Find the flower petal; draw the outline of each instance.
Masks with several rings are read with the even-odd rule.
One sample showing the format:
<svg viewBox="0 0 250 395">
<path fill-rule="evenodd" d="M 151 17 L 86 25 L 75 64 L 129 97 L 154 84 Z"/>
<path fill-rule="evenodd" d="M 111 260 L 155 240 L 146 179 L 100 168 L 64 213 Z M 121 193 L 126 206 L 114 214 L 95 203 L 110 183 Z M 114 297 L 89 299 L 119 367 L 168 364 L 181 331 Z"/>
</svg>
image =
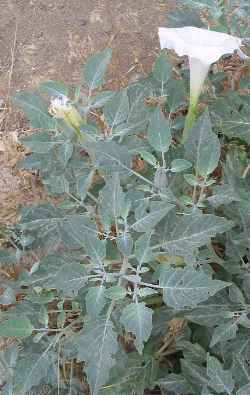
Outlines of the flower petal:
<svg viewBox="0 0 250 395">
<path fill-rule="evenodd" d="M 215 62 L 224 54 L 230 54 L 239 49 L 242 44 L 242 39 L 224 33 L 188 26 L 187 27 L 177 28 L 159 28 L 159 35 L 161 48 L 173 49 L 180 56 L 186 55 L 190 58 L 194 58 L 198 59 L 205 64 L 209 65 Z"/>
<path fill-rule="evenodd" d="M 200 94 L 209 69 L 209 65 L 202 62 L 199 59 L 190 57 L 189 59 L 190 71 L 190 104 L 192 105 L 196 105 Z"/>
</svg>

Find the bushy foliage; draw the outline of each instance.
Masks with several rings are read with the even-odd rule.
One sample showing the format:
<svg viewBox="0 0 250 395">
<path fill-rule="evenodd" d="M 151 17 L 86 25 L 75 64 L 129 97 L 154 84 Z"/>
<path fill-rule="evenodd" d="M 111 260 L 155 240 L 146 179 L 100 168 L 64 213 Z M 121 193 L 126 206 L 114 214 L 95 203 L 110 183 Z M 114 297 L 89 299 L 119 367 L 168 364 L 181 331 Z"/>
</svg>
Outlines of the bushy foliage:
<svg viewBox="0 0 250 395">
<path fill-rule="evenodd" d="M 52 202 L 22 208 L 20 222 L 7 231 L 6 248 L 0 251 L 3 274 L 16 265 L 23 270 L 16 279 L 4 274 L 3 291 L 0 297 L 0 336 L 15 339 L 0 356 L 7 375 L 1 394 L 23 395 L 46 384 L 50 394 L 78 394 L 107 395 L 152 393 L 194 395 L 235 394 L 250 394 L 250 322 L 249 315 L 250 293 L 249 239 L 250 229 L 250 173 L 248 169 L 248 154 L 250 139 L 249 77 L 243 75 L 248 66 L 236 59 L 223 68 L 228 59 L 224 59 L 219 70 L 214 69 L 201 99 L 202 106 L 200 115 L 184 145 L 179 144 L 188 104 L 188 73 L 184 68 L 172 63 L 164 52 L 156 59 L 152 72 L 148 77 L 116 92 L 105 89 L 104 77 L 111 59 L 111 50 L 107 49 L 89 58 L 83 70 L 84 89 L 68 87 L 52 81 L 41 85 L 37 92 L 21 92 L 14 97 L 14 102 L 23 109 L 35 132 L 23 138 L 22 143 L 32 151 L 18 166 L 22 169 L 37 170 Z M 231 17 L 230 32 L 247 36 L 246 18 L 249 7 L 248 2 L 188 1 L 183 2 L 187 9 L 170 13 L 169 20 L 177 26 L 192 24 L 198 26 L 213 22 L 217 30 L 225 30 L 226 22 Z M 61 95 L 71 96 L 71 105 L 83 118 L 78 128 L 71 119 L 56 118 L 48 111 L 50 100 Z M 235 82 L 235 76 L 242 75 L 241 80 Z"/>
</svg>

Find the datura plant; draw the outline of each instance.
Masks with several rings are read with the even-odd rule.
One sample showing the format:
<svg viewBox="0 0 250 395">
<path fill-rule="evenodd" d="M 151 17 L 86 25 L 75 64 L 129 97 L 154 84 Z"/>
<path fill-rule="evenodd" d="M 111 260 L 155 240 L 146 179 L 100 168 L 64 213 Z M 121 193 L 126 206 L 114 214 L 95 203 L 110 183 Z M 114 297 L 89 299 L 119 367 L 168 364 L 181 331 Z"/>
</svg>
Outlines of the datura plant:
<svg viewBox="0 0 250 395">
<path fill-rule="evenodd" d="M 250 36 L 248 24 L 249 6 L 246 1 L 228 2 L 184 0 L 185 9 L 168 13 L 167 27 L 160 29 L 161 47 L 173 48 L 178 55 L 188 55 L 190 62 L 190 72 L 183 59 L 164 50 L 159 54 L 149 75 L 118 91 L 112 91 L 104 79 L 113 55 L 109 48 L 90 57 L 83 68 L 82 86 L 68 86 L 52 81 L 41 84 L 36 91 L 20 92 L 13 97 L 13 103 L 24 111 L 35 133 L 21 133 L 20 142 L 27 148 L 17 168 L 30 171 L 42 181 L 47 197 L 42 203 L 22 206 L 18 224 L 1 229 L 0 272 L 0 391 L 2 395 L 50 394 L 55 395 L 218 395 L 250 395 L 250 389 L 250 170 L 249 159 L 250 129 L 249 72 L 248 59 L 241 54 L 243 39 Z M 219 59 L 215 67 L 208 68 Z M 208 71 L 209 78 L 203 86 Z"/>
</svg>

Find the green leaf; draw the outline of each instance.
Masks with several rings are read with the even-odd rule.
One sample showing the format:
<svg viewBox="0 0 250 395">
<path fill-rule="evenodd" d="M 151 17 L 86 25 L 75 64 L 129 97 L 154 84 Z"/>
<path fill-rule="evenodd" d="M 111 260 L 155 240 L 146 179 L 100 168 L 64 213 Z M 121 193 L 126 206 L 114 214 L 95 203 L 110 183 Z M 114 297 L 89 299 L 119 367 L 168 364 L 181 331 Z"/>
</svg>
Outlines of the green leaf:
<svg viewBox="0 0 250 395">
<path fill-rule="evenodd" d="M 212 347 L 216 345 L 216 344 L 220 342 L 224 342 L 231 339 L 235 338 L 237 333 L 238 327 L 237 322 L 235 322 L 231 320 L 231 321 L 224 323 L 222 323 L 216 327 L 213 333 L 212 338 L 210 343 L 210 347 Z"/>
<path fill-rule="evenodd" d="M 97 124 L 89 123 L 85 123 L 80 126 L 80 130 L 83 134 L 89 135 L 89 140 L 93 140 L 91 141 L 97 140 L 99 139 L 101 134 L 101 130 L 99 126 Z"/>
<path fill-rule="evenodd" d="M 41 84 L 38 89 L 41 93 L 45 93 L 53 97 L 56 97 L 62 95 L 68 96 L 68 86 L 67 88 L 64 84 L 54 81 L 50 80 L 46 82 Z"/>
<path fill-rule="evenodd" d="M 240 337 L 238 343 L 236 337 L 235 342 L 235 346 L 229 349 L 229 353 L 230 353 L 233 360 L 233 364 L 231 370 L 233 374 L 233 376 L 238 385 L 243 385 L 249 383 L 250 383 L 250 368 L 248 363 L 249 357 L 249 340 L 245 333 L 245 336 L 240 339 Z M 224 343 L 225 345 L 228 343 Z"/>
<path fill-rule="evenodd" d="M 130 233 L 123 233 L 123 234 L 117 237 L 116 240 L 117 247 L 122 254 L 126 256 L 127 256 L 131 255 L 133 248 L 133 239 Z"/>
<path fill-rule="evenodd" d="M 185 91 L 185 86 L 183 80 L 179 80 L 171 79 L 170 81 L 169 79 L 166 89 L 166 103 L 165 103 L 167 110 L 171 113 L 175 112 L 176 110 L 180 108 L 185 104 L 186 104 L 186 97 L 187 95 Z"/>
<path fill-rule="evenodd" d="M 207 305 L 202 306 L 202 305 L 192 310 L 192 312 L 185 314 L 185 317 L 192 322 L 197 323 L 197 324 L 209 327 L 213 327 L 216 325 L 218 325 L 227 318 L 230 318 L 231 314 L 231 312 L 222 305 L 223 306 Z"/>
<path fill-rule="evenodd" d="M 152 329 L 152 316 L 153 312 L 150 308 L 146 307 L 145 303 L 131 303 L 124 308 L 121 316 L 120 321 L 125 328 L 127 332 L 132 332 L 136 337 L 135 341 L 135 345 L 139 353 L 142 354 L 144 343 L 149 339 Z"/>
<path fill-rule="evenodd" d="M 48 106 L 46 102 L 41 98 L 41 96 L 36 93 L 30 92 L 21 92 L 16 94 L 13 98 L 13 103 L 18 106 L 21 107 L 34 128 L 44 128 L 54 130 L 56 123 L 55 119 L 50 116 L 48 112 Z"/>
<path fill-rule="evenodd" d="M 96 267 L 101 268 L 103 267 L 103 260 L 106 256 L 106 241 L 104 240 L 100 240 L 96 235 L 89 233 L 90 234 L 85 233 L 82 237 L 82 242 L 86 253 L 91 259 L 93 263 Z"/>
<path fill-rule="evenodd" d="M 128 116 L 127 121 L 127 128 L 131 130 L 131 132 L 138 132 L 138 130 L 144 130 L 146 126 L 149 117 L 151 113 L 151 109 L 148 108 L 145 104 L 145 99 L 152 95 L 152 87 L 145 84 L 138 84 L 140 83 L 128 87 L 128 92 L 130 107 Z"/>
<path fill-rule="evenodd" d="M 206 361 L 206 353 L 204 349 L 198 344 L 200 343 L 191 343 L 190 341 L 179 339 L 181 340 L 177 341 L 176 348 L 179 350 L 181 350 L 185 359 L 201 365 Z"/>
<path fill-rule="evenodd" d="M 164 202 L 164 206 L 161 201 L 157 206 L 157 204 L 153 206 L 149 213 L 145 213 L 131 225 L 131 228 L 135 230 L 137 232 L 147 232 L 151 230 L 153 228 L 166 216 L 169 211 L 173 209 L 174 206 L 168 203 Z"/>
<path fill-rule="evenodd" d="M 103 51 L 96 54 L 90 57 L 84 67 L 84 77 L 86 81 L 88 84 L 90 90 L 96 89 L 97 87 L 101 86 L 104 82 L 104 76 L 106 72 L 108 66 L 111 60 L 112 55 L 112 51 L 109 47 Z"/>
<path fill-rule="evenodd" d="M 114 355 L 117 353 L 118 349 L 117 335 L 114 331 L 114 327 L 108 316 L 97 320 L 85 322 L 83 330 L 78 335 L 77 347 L 78 351 L 77 358 L 80 361 L 85 361 L 87 365 L 84 369 L 87 375 L 88 381 L 90 385 L 92 395 L 96 395 L 101 387 L 108 381 L 111 368 L 115 365 Z"/>
<path fill-rule="evenodd" d="M 106 216 L 110 216 L 112 220 L 117 220 L 121 216 L 123 209 L 125 205 L 125 195 L 120 184 L 119 173 L 115 173 L 112 177 L 107 179 L 104 187 L 101 191 L 99 195 L 100 199 L 100 209 L 102 214 Z"/>
<path fill-rule="evenodd" d="M 165 390 L 176 393 L 191 393 L 192 390 L 189 384 L 185 378 L 180 374 L 169 374 L 169 375 L 157 381 L 157 385 L 158 385 Z"/>
<path fill-rule="evenodd" d="M 106 303 L 105 296 L 105 291 L 106 291 L 105 287 L 101 285 L 102 286 L 90 287 L 85 298 L 86 304 L 87 313 L 94 319 L 98 317 L 103 309 Z"/>
<path fill-rule="evenodd" d="M 126 89 L 125 89 L 116 93 L 113 97 L 104 107 L 104 113 L 105 119 L 108 123 L 111 129 L 111 130 L 116 126 L 120 124 L 126 120 L 128 116 L 129 110 L 129 102 Z"/>
<path fill-rule="evenodd" d="M 219 160 L 220 156 L 220 143 L 218 137 L 212 132 L 212 128 L 210 119 L 208 111 L 205 111 L 195 124 L 190 132 L 185 144 L 186 154 L 188 159 L 194 162 L 197 173 L 198 174 L 204 177 L 206 177 L 213 172 L 218 165 Z"/>
<path fill-rule="evenodd" d="M 167 152 L 170 146 L 172 137 L 170 131 L 169 122 L 165 117 L 162 112 L 160 108 L 157 108 L 153 113 L 151 117 L 150 116 L 150 121 L 148 129 L 148 139 L 150 144 L 156 151 L 163 152 Z"/>
<path fill-rule="evenodd" d="M 192 186 L 197 186 L 199 185 L 199 181 L 198 177 L 194 176 L 196 175 L 190 174 L 184 174 L 184 178 L 187 183 Z"/>
<path fill-rule="evenodd" d="M 120 286 L 114 286 L 107 289 L 105 295 L 106 297 L 112 300 L 117 300 L 124 299 L 126 296 L 127 292 L 125 288 Z"/>
<path fill-rule="evenodd" d="M 197 271 L 191 267 L 187 267 L 183 269 L 165 269 L 161 274 L 159 283 L 163 290 L 163 299 L 166 305 L 178 310 L 188 307 L 195 307 L 200 303 L 206 301 L 210 297 L 231 284 L 218 280 L 213 280 L 208 276 L 202 272 Z"/>
<path fill-rule="evenodd" d="M 162 87 L 171 77 L 172 71 L 172 67 L 170 63 L 168 61 L 165 53 L 162 53 L 157 59 L 153 67 L 153 75 L 156 80 L 161 83 Z"/>
<path fill-rule="evenodd" d="M 240 388 L 236 393 L 236 395 L 249 395 L 250 391 L 250 383 L 248 384 L 247 384 Z"/>
<path fill-rule="evenodd" d="M 25 146 L 31 149 L 34 153 L 43 154 L 49 153 L 55 147 L 65 143 L 65 141 L 63 140 L 52 140 L 52 139 L 49 132 L 45 131 L 40 133 L 35 133 L 31 135 L 25 136 L 21 141 Z"/>
<path fill-rule="evenodd" d="M 210 214 L 189 214 L 191 215 L 184 216 L 176 221 L 174 228 L 167 236 L 163 243 L 163 247 L 168 251 L 174 255 L 192 253 L 194 249 L 202 246 L 208 243 L 212 237 L 216 236 L 216 234 L 225 232 L 231 229 L 233 225 L 233 221 L 229 221 L 222 217 L 220 217 Z"/>
<path fill-rule="evenodd" d="M 209 390 L 207 386 L 204 386 L 202 390 L 202 391 L 201 395 L 214 395 L 213 392 L 212 394 L 210 388 Z"/>
<path fill-rule="evenodd" d="M 138 150 L 138 153 L 142 158 L 144 160 L 150 164 L 155 167 L 157 166 L 157 161 L 155 157 L 150 153 L 144 150 Z"/>
<path fill-rule="evenodd" d="M 55 195 L 55 196 L 64 194 L 64 193 L 68 194 L 70 191 L 70 185 L 68 180 L 67 179 L 65 174 L 60 174 L 59 176 L 52 173 L 50 175 L 49 173 L 46 179 L 45 177 L 43 181 L 49 191 L 49 193 Z"/>
<path fill-rule="evenodd" d="M 209 382 L 209 386 L 214 389 L 218 394 L 226 392 L 229 395 L 231 395 L 235 385 L 234 381 L 232 377 L 232 372 L 228 370 L 229 371 L 227 371 L 223 369 L 221 364 L 216 358 L 209 355 L 208 354 L 207 363 L 207 374 L 210 379 Z"/>
<path fill-rule="evenodd" d="M 150 242 L 152 234 L 153 233 L 146 233 L 142 235 L 136 240 L 135 247 L 135 255 L 140 265 L 141 265 L 148 262 L 152 259 L 152 253 L 150 249 Z"/>
<path fill-rule="evenodd" d="M 208 197 L 208 199 L 209 203 L 215 207 L 219 207 L 221 205 L 226 205 L 231 203 L 234 201 L 241 201 L 241 199 L 236 188 L 230 185 L 225 184 L 223 185 L 216 185 L 213 190 L 213 195 Z"/>
<path fill-rule="evenodd" d="M 230 94 L 226 97 L 221 98 L 215 102 L 217 103 L 211 108 L 215 122 L 217 126 L 224 134 L 230 138 L 234 138 L 233 137 L 241 139 L 250 145 L 250 133 L 249 131 L 250 127 L 249 123 L 250 109 L 249 95 L 243 96 L 235 92 Z"/>
<path fill-rule="evenodd" d="M 87 216 L 83 215 L 75 214 L 63 216 L 63 211 L 54 208 L 50 206 L 39 206 L 29 210 L 27 217 L 23 219 L 22 224 L 22 230 L 26 230 L 33 231 L 38 229 L 41 233 L 45 233 L 45 235 L 47 230 L 50 236 L 58 234 L 58 237 L 61 242 L 63 241 L 66 245 L 74 246 L 79 248 L 83 246 L 83 234 L 95 235 L 95 238 L 98 233 L 95 225 Z M 30 220 L 33 215 L 34 221 Z"/>
<path fill-rule="evenodd" d="M 103 91 L 94 96 L 91 96 L 89 102 L 89 106 L 92 108 L 98 108 L 102 107 L 110 101 L 112 100 L 115 94 L 113 91 Z"/>
<path fill-rule="evenodd" d="M 16 337 L 25 338 L 31 336 L 32 332 L 33 332 L 34 328 L 30 321 L 27 317 L 22 317 L 24 318 L 18 318 L 8 319 L 0 323 L 0 336 L 7 337 Z"/>
<path fill-rule="evenodd" d="M 206 374 L 206 369 L 199 364 L 199 365 L 195 364 L 189 360 L 181 359 L 181 367 L 182 373 L 185 378 L 191 387 L 192 389 L 191 394 L 197 394 L 197 395 L 201 393 L 201 389 L 208 384 L 208 380 Z"/>
<path fill-rule="evenodd" d="M 88 169 L 81 169 L 81 171 L 76 177 L 77 192 L 82 201 L 84 201 L 87 195 L 87 193 L 90 188 L 91 187 L 94 173 L 93 171 L 89 171 Z"/>
<path fill-rule="evenodd" d="M 65 167 L 72 156 L 74 148 L 73 144 L 68 140 L 69 141 L 66 141 L 62 144 L 59 146 L 58 153 L 58 158 L 62 163 Z"/>
<path fill-rule="evenodd" d="M 229 298 L 232 303 L 235 304 L 244 306 L 246 303 L 246 301 L 242 291 L 240 289 L 236 284 L 232 284 L 232 285 L 229 289 Z"/>
<path fill-rule="evenodd" d="M 176 172 L 181 172 L 192 167 L 192 163 L 184 159 L 174 159 L 171 163 L 171 172 L 178 173 Z"/>
<path fill-rule="evenodd" d="M 46 351 L 40 354 L 38 353 L 32 353 L 26 354 L 26 357 L 18 359 L 16 367 L 15 366 L 14 385 L 15 393 L 19 395 L 26 395 L 30 391 L 32 387 L 39 385 L 43 379 L 47 382 L 50 369 L 52 369 L 53 359 L 53 355 Z"/>
<path fill-rule="evenodd" d="M 47 288 L 55 288 L 64 292 L 64 294 L 73 292 L 77 293 L 80 289 L 84 287 L 88 279 L 87 273 L 85 268 L 83 265 L 76 263 L 71 263 L 63 265 L 54 275 L 48 276 L 51 277 L 45 283 Z"/>
<path fill-rule="evenodd" d="M 105 142 L 101 142 L 88 144 L 86 148 L 90 153 L 95 164 L 98 169 L 99 167 L 101 171 L 108 175 L 113 175 L 113 173 L 119 172 L 119 174 L 126 174 L 126 175 L 130 174 L 130 170 L 132 163 L 132 156 L 130 152 L 128 152 L 127 148 L 121 146 L 113 141 L 107 141 Z"/>
</svg>

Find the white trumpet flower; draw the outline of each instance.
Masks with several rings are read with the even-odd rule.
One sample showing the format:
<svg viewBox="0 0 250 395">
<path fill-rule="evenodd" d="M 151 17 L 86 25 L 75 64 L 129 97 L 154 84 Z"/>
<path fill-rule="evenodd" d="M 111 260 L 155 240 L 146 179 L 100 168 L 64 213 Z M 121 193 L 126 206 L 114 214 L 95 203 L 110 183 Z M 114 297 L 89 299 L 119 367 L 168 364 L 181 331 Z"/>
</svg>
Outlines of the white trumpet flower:
<svg viewBox="0 0 250 395">
<path fill-rule="evenodd" d="M 190 101 L 189 108 L 184 131 L 185 135 L 187 131 L 192 126 L 195 120 L 198 100 L 205 80 L 211 64 L 217 61 L 222 56 L 226 54 L 231 54 L 237 51 L 240 55 L 244 56 L 240 49 L 243 39 L 223 33 L 190 26 L 179 28 L 159 28 L 159 35 L 161 48 L 173 49 L 179 56 L 188 55 L 190 70 Z"/>
</svg>

